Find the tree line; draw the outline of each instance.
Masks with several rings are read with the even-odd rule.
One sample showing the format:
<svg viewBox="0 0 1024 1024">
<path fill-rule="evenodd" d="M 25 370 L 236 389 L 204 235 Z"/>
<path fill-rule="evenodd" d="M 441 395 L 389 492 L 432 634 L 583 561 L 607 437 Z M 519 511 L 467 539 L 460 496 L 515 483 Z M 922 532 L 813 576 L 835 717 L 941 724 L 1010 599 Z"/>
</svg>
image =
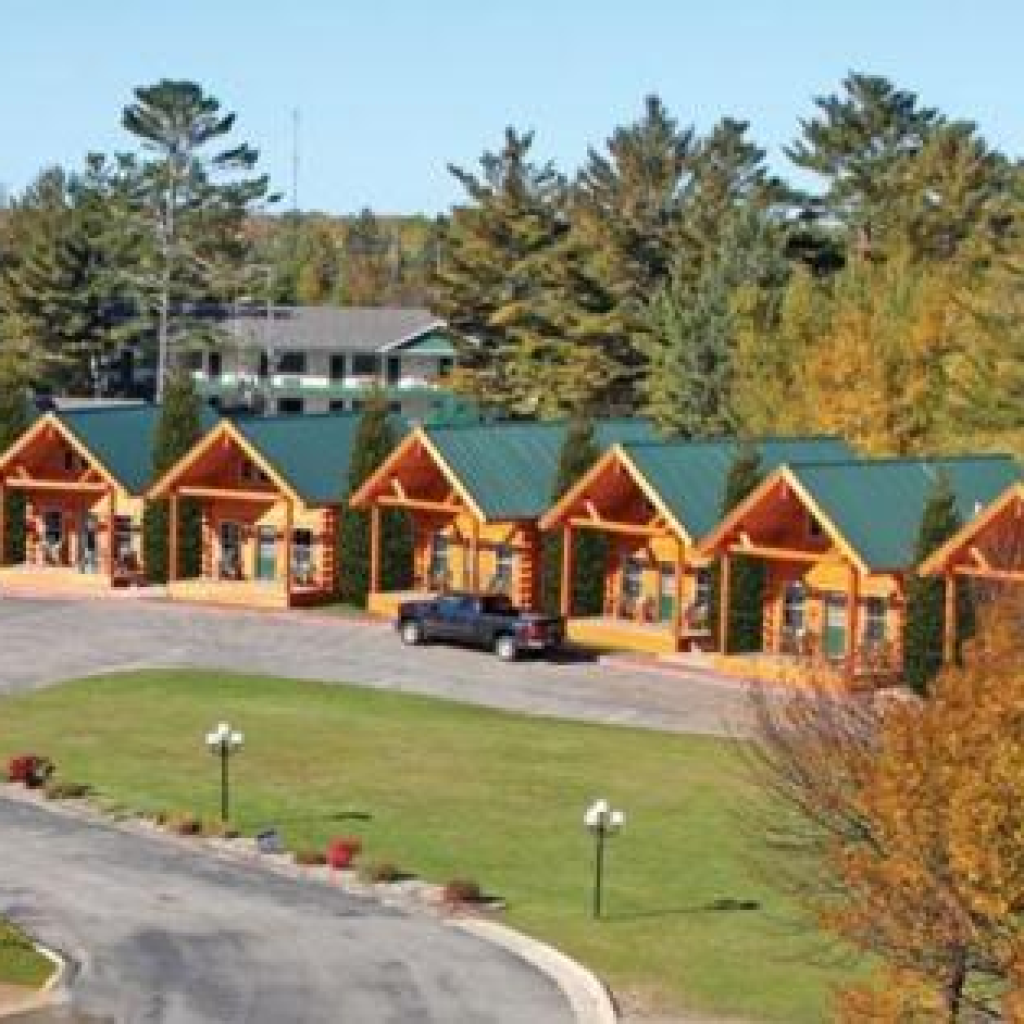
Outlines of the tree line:
<svg viewBox="0 0 1024 1024">
<path fill-rule="evenodd" d="M 799 187 L 773 174 L 746 121 L 726 117 L 705 134 L 680 124 L 657 97 L 650 97 L 636 122 L 616 128 L 572 177 L 534 156 L 534 133 L 507 129 L 499 148 L 482 155 L 478 169 L 451 168 L 465 195 L 445 221 L 434 306 L 464 337 L 456 385 L 490 409 L 512 416 L 556 416 L 572 411 L 647 414 L 672 436 L 828 431 L 843 434 L 865 452 L 899 453 L 1016 444 L 1021 427 L 1022 349 L 1022 165 L 989 146 L 973 123 L 950 118 L 884 78 L 851 73 L 835 94 L 817 98 L 785 156 L 816 188 Z"/>
</svg>

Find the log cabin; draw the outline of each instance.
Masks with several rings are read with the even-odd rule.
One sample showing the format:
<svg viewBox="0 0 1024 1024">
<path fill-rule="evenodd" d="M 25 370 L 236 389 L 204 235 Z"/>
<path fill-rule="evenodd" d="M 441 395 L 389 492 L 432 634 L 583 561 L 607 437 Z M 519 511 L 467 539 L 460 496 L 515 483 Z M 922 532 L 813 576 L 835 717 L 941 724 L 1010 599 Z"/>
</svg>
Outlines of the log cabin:
<svg viewBox="0 0 1024 1024">
<path fill-rule="evenodd" d="M 985 507 L 977 507 L 974 514 L 948 541 L 933 552 L 921 565 L 919 571 L 923 576 L 941 576 L 945 584 L 945 605 L 943 650 L 944 662 L 953 662 L 960 639 L 957 634 L 957 595 L 959 587 L 984 588 L 997 592 L 1005 588 L 1024 585 L 1024 482 L 1013 483 Z"/>
<path fill-rule="evenodd" d="M 258 607 L 283 608 L 327 601 L 335 594 L 338 570 L 338 517 L 347 485 L 349 461 L 360 417 L 358 413 L 336 413 L 223 419 L 149 490 L 149 498 L 169 501 L 170 577 L 167 590 L 172 599 Z M 176 540 L 183 501 L 196 502 L 201 514 L 201 564 L 198 576 L 182 578 Z"/>
<path fill-rule="evenodd" d="M 762 620 L 762 655 L 721 659 L 721 667 L 748 676 L 789 679 L 799 664 L 827 667 L 846 680 L 894 674 L 901 666 L 906 580 L 917 569 L 915 552 L 924 511 L 939 475 L 947 477 L 961 519 L 972 517 L 977 506 L 987 504 L 1021 475 L 1011 456 L 993 455 L 952 458 L 902 458 L 796 464 L 779 467 L 699 544 L 703 555 L 721 558 L 718 650 L 728 652 L 729 616 L 722 612 L 728 607 L 731 566 L 738 557 L 760 561 L 767 567 Z"/>
<path fill-rule="evenodd" d="M 561 530 L 563 540 L 561 611 L 567 618 L 570 639 L 589 646 L 660 654 L 714 647 L 709 621 L 710 558 L 696 551 L 697 541 L 715 527 L 721 518 L 727 477 L 740 446 L 733 438 L 696 441 L 643 441 L 615 445 L 543 517 L 539 526 L 545 531 Z M 581 531 L 597 532 L 607 539 L 603 614 L 579 617 L 570 603 L 571 556 L 574 535 Z M 770 470 L 786 462 L 852 457 L 846 442 L 830 436 L 753 441 L 764 468 Z"/>
<path fill-rule="evenodd" d="M 25 555 L 23 563 L 4 567 L 0 549 L 0 587 L 6 590 L 94 591 L 143 583 L 141 532 L 145 493 L 151 478 L 152 448 L 160 409 L 147 404 L 48 412 L 36 419 L 0 457 L 0 536 L 7 492 L 24 495 Z"/>
<path fill-rule="evenodd" d="M 451 589 L 507 593 L 521 608 L 537 609 L 541 602 L 540 541 L 539 520 L 552 502 L 557 479 L 559 459 L 568 429 L 567 422 L 509 422 L 417 427 L 351 498 L 351 506 L 371 510 L 371 589 L 369 610 L 391 616 L 401 601 Z M 381 511 L 390 508 L 405 509 L 413 523 L 413 590 L 385 591 L 381 588 Z M 595 442 L 601 451 L 620 440 L 653 438 L 653 427 L 645 420 L 609 419 L 595 422 Z"/>
</svg>

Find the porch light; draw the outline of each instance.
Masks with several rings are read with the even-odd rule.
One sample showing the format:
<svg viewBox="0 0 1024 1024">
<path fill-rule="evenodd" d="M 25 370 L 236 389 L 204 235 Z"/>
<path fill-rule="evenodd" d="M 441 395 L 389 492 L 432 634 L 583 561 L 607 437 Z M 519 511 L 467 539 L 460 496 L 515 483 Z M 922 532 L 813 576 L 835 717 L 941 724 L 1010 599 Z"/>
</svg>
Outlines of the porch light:
<svg viewBox="0 0 1024 1024">
<path fill-rule="evenodd" d="M 595 871 L 592 914 L 595 919 L 601 918 L 604 863 L 604 849 L 606 840 L 616 835 L 625 824 L 625 815 L 623 811 L 612 808 L 604 798 L 594 801 L 584 814 L 584 824 L 595 840 Z"/>
<path fill-rule="evenodd" d="M 211 753 L 215 756 L 219 756 L 221 765 L 221 815 L 222 821 L 227 822 L 229 817 L 229 762 L 231 755 L 240 750 L 244 744 L 244 736 L 242 732 L 233 729 L 226 723 L 221 722 L 214 731 L 206 734 L 206 744 Z"/>
</svg>

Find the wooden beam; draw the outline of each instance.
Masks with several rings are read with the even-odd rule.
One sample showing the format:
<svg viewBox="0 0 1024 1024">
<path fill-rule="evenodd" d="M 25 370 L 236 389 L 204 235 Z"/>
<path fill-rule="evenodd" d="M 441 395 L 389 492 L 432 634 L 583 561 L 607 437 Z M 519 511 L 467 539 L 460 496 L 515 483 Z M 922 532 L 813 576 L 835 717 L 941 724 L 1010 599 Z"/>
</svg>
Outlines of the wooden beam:
<svg viewBox="0 0 1024 1024">
<path fill-rule="evenodd" d="M 172 489 L 169 495 L 169 517 L 168 572 L 168 580 L 172 583 L 178 579 L 179 520 L 179 498 L 177 492 Z"/>
<path fill-rule="evenodd" d="M 293 549 L 294 515 L 293 501 L 289 498 L 285 498 L 284 555 L 285 568 L 284 573 L 285 599 L 286 607 L 291 607 L 292 600 L 293 578 L 292 559 Z"/>
<path fill-rule="evenodd" d="M 404 499 L 406 498 L 406 493 L 400 481 L 397 477 L 391 477 L 391 485 L 394 492 L 397 497 Z"/>
<path fill-rule="evenodd" d="M 722 654 L 728 654 L 729 635 L 731 566 L 731 556 L 727 550 L 721 557 L 720 574 L 719 649 Z"/>
<path fill-rule="evenodd" d="M 982 551 L 976 545 L 972 545 L 969 550 L 969 554 L 976 564 L 983 570 L 988 570 L 992 568 L 990 563 Z"/>
<path fill-rule="evenodd" d="M 759 558 L 810 563 L 818 563 L 826 560 L 831 552 L 811 552 L 803 550 L 756 544 L 735 543 L 728 546 L 727 551 Z"/>
<path fill-rule="evenodd" d="M 9 487 L 52 492 L 83 493 L 102 495 L 107 492 L 110 484 L 99 482 L 59 481 L 49 480 L 42 480 L 29 477 L 9 477 L 7 481 Z"/>
<path fill-rule="evenodd" d="M 380 589 L 381 527 L 381 510 L 378 502 L 370 506 L 370 593 L 378 593 Z"/>
<path fill-rule="evenodd" d="M 585 517 L 571 517 L 568 521 L 568 525 L 574 528 L 591 529 L 611 533 L 644 537 L 661 537 L 670 535 L 670 531 L 664 527 L 656 527 L 644 524 L 621 523 L 608 520 L 595 521 Z"/>
<path fill-rule="evenodd" d="M 561 576 L 560 609 L 562 616 L 568 619 L 572 613 L 573 551 L 573 527 L 571 522 L 563 526 L 562 533 L 562 557 Z"/>
<path fill-rule="evenodd" d="M 943 660 L 946 665 L 952 664 L 955 660 L 957 639 L 957 583 L 955 573 L 947 571 L 944 575 L 945 586 L 944 597 Z"/>
<path fill-rule="evenodd" d="M 988 579 L 1000 582 L 1020 583 L 1024 584 L 1024 570 L 1006 570 L 991 568 L 983 569 L 970 566 L 957 566 L 952 571 L 955 575 L 968 576 L 973 578 Z"/>
<path fill-rule="evenodd" d="M 233 501 L 273 503 L 279 500 L 280 495 L 274 491 L 262 491 L 239 489 L 209 487 L 198 485 L 181 485 L 177 490 L 178 494 L 183 497 Z"/>
<path fill-rule="evenodd" d="M 471 521 L 471 528 L 469 549 L 470 559 L 470 572 L 469 576 L 470 584 L 470 588 L 474 593 L 479 592 L 480 586 L 479 545 L 479 525 L 475 518 Z"/>
<path fill-rule="evenodd" d="M 111 487 L 108 493 L 107 567 L 110 582 L 113 586 L 117 566 L 116 553 L 116 524 L 117 494 L 115 489 Z"/>
<path fill-rule="evenodd" d="M 6 489 L 4 479 L 0 476 L 0 568 L 5 564 L 6 542 Z"/>
<path fill-rule="evenodd" d="M 852 680 L 855 673 L 858 643 L 860 587 L 860 576 L 856 567 L 850 563 L 849 570 L 849 579 L 847 601 L 847 633 L 846 674 L 848 679 Z"/>
<path fill-rule="evenodd" d="M 402 507 L 417 510 L 440 512 L 455 515 L 461 512 L 463 508 L 459 505 L 427 499 L 421 499 L 391 495 L 380 495 L 374 501 L 374 505 L 381 506 Z"/>
<path fill-rule="evenodd" d="M 677 645 L 683 629 L 683 573 L 685 561 L 685 553 L 684 546 L 681 540 L 677 538 L 675 544 L 675 587 L 673 625 L 673 635 Z"/>
<path fill-rule="evenodd" d="M 597 523 L 601 523 L 601 517 L 596 508 L 592 500 L 587 499 L 583 502 L 590 519 Z"/>
</svg>

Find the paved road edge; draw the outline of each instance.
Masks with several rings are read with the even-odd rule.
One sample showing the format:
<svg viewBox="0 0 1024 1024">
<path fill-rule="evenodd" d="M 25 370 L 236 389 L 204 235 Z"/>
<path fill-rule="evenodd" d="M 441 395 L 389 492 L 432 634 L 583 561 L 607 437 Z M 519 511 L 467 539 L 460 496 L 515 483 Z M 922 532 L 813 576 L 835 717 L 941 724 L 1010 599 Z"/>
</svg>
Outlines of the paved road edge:
<svg viewBox="0 0 1024 1024">
<path fill-rule="evenodd" d="M 452 926 L 508 951 L 552 979 L 566 997 L 578 1024 L 616 1024 L 619 1018 L 614 1003 L 606 986 L 586 967 L 560 951 L 525 934 L 493 921 L 474 918 L 467 918 L 447 922 Z"/>
</svg>

